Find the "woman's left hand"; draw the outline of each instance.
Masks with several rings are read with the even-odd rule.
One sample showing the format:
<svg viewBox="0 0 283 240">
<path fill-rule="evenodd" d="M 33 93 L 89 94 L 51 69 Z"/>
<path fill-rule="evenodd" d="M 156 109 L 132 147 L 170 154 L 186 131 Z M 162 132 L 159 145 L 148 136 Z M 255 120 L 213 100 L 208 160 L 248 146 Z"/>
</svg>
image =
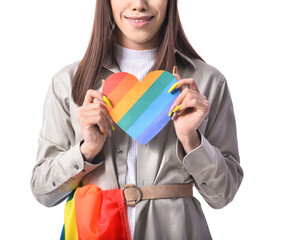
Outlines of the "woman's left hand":
<svg viewBox="0 0 283 240">
<path fill-rule="evenodd" d="M 205 117 L 209 112 L 209 103 L 206 97 L 200 93 L 198 88 L 193 78 L 183 79 L 177 74 L 174 75 L 178 81 L 178 88 L 182 89 L 182 87 L 187 86 L 187 88 L 184 88 L 174 102 L 170 109 L 169 114 L 173 112 L 175 108 L 180 109 L 173 113 L 175 115 L 173 119 L 175 130 L 178 138 L 182 144 L 184 149 L 187 153 L 191 151 L 200 145 L 200 140 L 197 131 L 196 131 L 199 126 Z"/>
</svg>

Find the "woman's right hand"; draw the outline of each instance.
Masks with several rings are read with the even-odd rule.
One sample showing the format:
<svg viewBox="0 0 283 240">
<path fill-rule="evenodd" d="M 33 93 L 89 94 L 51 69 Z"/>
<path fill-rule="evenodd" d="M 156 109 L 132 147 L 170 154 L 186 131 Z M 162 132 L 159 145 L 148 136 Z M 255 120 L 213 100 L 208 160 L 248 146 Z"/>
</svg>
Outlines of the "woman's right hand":
<svg viewBox="0 0 283 240">
<path fill-rule="evenodd" d="M 80 125 L 81 130 L 84 140 L 83 144 L 81 146 L 81 151 L 86 161 L 92 161 L 95 156 L 100 152 L 104 144 L 107 137 L 108 133 L 109 126 L 113 126 L 113 122 L 109 115 L 107 110 L 104 105 L 103 94 L 100 92 L 95 90 L 89 89 L 86 94 L 83 105 L 77 109 L 77 118 Z M 98 99 L 95 101 L 93 100 Z"/>
</svg>

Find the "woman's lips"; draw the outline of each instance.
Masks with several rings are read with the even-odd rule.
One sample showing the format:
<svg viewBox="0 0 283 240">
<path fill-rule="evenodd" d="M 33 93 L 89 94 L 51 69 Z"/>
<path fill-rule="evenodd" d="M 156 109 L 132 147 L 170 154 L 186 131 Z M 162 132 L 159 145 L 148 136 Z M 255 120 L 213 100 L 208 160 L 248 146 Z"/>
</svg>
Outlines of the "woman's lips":
<svg viewBox="0 0 283 240">
<path fill-rule="evenodd" d="M 147 17 L 125 17 L 129 23 L 136 27 L 143 27 L 150 23 L 150 22 L 153 18 L 155 16 L 149 16 Z"/>
</svg>

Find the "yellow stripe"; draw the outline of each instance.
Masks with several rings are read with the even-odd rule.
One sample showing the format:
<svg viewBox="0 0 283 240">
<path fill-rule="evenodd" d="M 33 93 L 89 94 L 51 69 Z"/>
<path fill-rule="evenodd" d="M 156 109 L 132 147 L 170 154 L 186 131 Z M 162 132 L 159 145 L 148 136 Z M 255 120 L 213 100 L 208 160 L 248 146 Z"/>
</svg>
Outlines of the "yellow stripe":
<svg viewBox="0 0 283 240">
<path fill-rule="evenodd" d="M 148 74 L 142 81 L 142 83 L 137 82 L 125 96 L 120 101 L 110 113 L 111 116 L 113 120 L 117 123 L 129 110 L 137 101 L 150 87 L 160 76 L 164 71 L 160 70 L 156 71 L 154 71 Z"/>
<path fill-rule="evenodd" d="M 76 220 L 75 201 L 75 192 L 72 200 L 66 202 L 65 207 L 64 217 L 65 227 L 65 240 L 78 240 L 78 234 Z M 77 187 L 77 189 L 76 191 L 79 189 Z"/>
</svg>

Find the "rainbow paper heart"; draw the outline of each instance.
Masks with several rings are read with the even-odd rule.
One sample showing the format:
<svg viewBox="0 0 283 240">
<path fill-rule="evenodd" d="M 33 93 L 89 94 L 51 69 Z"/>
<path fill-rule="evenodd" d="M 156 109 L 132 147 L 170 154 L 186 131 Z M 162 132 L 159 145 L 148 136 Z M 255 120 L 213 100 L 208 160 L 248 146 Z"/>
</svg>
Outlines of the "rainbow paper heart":
<svg viewBox="0 0 283 240">
<path fill-rule="evenodd" d="M 140 143 L 144 145 L 148 142 L 163 129 L 170 119 L 168 115 L 170 108 L 181 91 L 176 89 L 170 93 L 167 92 L 173 84 L 177 82 L 176 78 L 171 73 L 159 70 L 148 73 L 141 82 L 133 75 L 125 72 L 121 72 L 110 75 L 106 80 L 103 89 L 103 95 L 107 97 L 112 104 L 113 108 L 106 106 L 114 122 L 129 135 Z"/>
</svg>

